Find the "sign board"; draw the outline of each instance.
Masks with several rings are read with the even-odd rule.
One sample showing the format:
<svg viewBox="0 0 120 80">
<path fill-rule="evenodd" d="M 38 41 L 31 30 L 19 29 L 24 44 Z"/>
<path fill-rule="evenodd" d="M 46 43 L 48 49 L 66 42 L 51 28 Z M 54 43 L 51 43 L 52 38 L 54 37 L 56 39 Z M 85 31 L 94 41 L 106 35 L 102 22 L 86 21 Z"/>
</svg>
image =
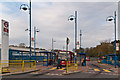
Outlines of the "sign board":
<svg viewBox="0 0 120 80">
<path fill-rule="evenodd" d="M 77 53 L 74 54 L 77 55 Z"/>
<path fill-rule="evenodd" d="M 34 47 L 34 38 L 31 38 L 31 46 Z"/>
<path fill-rule="evenodd" d="M 9 59 L 9 22 L 8 22 L 4 20 L 2 20 L 1 28 L 2 26 L 1 31 L 2 39 L 1 37 L 2 41 L 1 39 L 2 43 L 1 41 L 2 44 L 1 49 L 1 59 L 2 63 L 6 63 L 10 62 L 8 61 Z M 2 64 L 2 67 L 8 67 L 8 64 L 3 64 L 5 65 Z"/>
<path fill-rule="evenodd" d="M 116 43 L 116 51 L 119 51 L 119 43 Z"/>
<path fill-rule="evenodd" d="M 79 49 L 80 45 L 79 44 L 79 40 L 77 43 L 77 49 Z"/>
<path fill-rule="evenodd" d="M 119 43 L 116 43 L 116 46 L 119 46 Z"/>
<path fill-rule="evenodd" d="M 68 45 L 70 41 L 68 37 L 67 38 L 66 42 L 67 44 Z"/>
<path fill-rule="evenodd" d="M 59 52 L 59 53 L 66 54 L 66 50 L 65 52 L 61 51 L 63 52 Z M 68 55 L 70 52 L 67 52 Z"/>
<path fill-rule="evenodd" d="M 117 45 L 116 47 L 116 51 L 119 51 L 119 47 Z"/>
</svg>

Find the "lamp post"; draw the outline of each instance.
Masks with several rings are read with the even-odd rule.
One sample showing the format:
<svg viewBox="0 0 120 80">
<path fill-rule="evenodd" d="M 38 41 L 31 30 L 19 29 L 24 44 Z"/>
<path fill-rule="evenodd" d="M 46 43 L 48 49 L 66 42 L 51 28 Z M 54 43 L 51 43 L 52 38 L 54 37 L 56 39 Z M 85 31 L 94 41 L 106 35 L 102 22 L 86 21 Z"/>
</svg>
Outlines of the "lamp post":
<svg viewBox="0 0 120 80">
<path fill-rule="evenodd" d="M 77 11 L 75 11 L 75 17 L 74 15 L 70 15 L 68 19 L 69 21 L 73 21 L 74 19 L 75 23 L 75 64 L 77 60 L 76 58 L 77 52 L 76 47 L 77 49 Z"/>
<path fill-rule="evenodd" d="M 80 29 L 80 54 L 81 52 L 81 41 L 82 31 Z"/>
<path fill-rule="evenodd" d="M 114 16 L 108 16 L 106 20 L 106 21 L 110 21 L 114 20 L 115 32 L 115 69 L 116 67 L 116 10 L 114 13 Z"/>
<path fill-rule="evenodd" d="M 26 4 L 22 4 L 20 7 L 20 9 L 23 9 L 24 11 L 29 10 L 29 18 L 30 16 L 29 21 L 30 26 L 29 24 L 30 28 L 29 27 L 30 35 L 30 53 L 29 60 L 31 60 L 31 0 L 30 1 L 29 6 Z"/>
<path fill-rule="evenodd" d="M 36 57 L 36 32 L 39 32 L 38 28 L 37 30 L 36 27 L 34 27 L 34 54 Z M 35 57 L 35 59 L 36 59 L 36 58 Z"/>
<path fill-rule="evenodd" d="M 53 53 L 53 49 L 54 45 L 53 46 L 54 42 L 57 42 L 53 40 L 53 37 L 52 39 L 52 51 Z"/>
</svg>

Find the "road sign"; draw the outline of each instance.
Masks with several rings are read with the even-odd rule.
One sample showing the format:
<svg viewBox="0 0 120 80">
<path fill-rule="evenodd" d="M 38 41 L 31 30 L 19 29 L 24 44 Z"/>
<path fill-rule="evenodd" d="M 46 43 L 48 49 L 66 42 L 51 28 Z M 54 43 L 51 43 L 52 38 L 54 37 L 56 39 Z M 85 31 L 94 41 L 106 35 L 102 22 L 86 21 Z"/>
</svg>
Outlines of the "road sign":
<svg viewBox="0 0 120 80">
<path fill-rule="evenodd" d="M 67 44 L 68 45 L 70 41 L 68 37 L 67 38 L 66 42 Z"/>
<path fill-rule="evenodd" d="M 80 45 L 79 44 L 79 40 L 77 43 L 77 49 L 79 49 Z"/>
<path fill-rule="evenodd" d="M 2 22 L 1 26 L 2 24 L 1 29 L 1 33 L 2 37 L 1 39 L 2 43 L 1 41 L 2 44 L 1 49 L 1 61 L 4 60 L 4 63 L 8 63 L 9 57 L 9 22 L 8 22 L 4 20 L 2 20 Z M 8 64 L 4 65 L 2 63 L 2 67 L 8 67 Z"/>
<path fill-rule="evenodd" d="M 119 46 L 119 43 L 116 43 L 116 46 Z"/>
<path fill-rule="evenodd" d="M 116 51 L 119 51 L 119 43 L 116 43 Z"/>
<path fill-rule="evenodd" d="M 31 38 L 31 46 L 34 47 L 34 38 Z"/>
<path fill-rule="evenodd" d="M 8 36 L 9 32 L 9 23 L 6 21 L 2 20 L 2 29 L 3 35 L 4 35 Z"/>
</svg>

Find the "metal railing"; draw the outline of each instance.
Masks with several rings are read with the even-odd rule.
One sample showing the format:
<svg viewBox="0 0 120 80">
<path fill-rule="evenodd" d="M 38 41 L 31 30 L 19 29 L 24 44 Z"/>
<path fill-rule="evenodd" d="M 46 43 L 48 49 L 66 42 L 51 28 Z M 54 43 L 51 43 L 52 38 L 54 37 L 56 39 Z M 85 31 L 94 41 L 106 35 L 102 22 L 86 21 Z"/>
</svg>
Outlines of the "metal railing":
<svg viewBox="0 0 120 80">
<path fill-rule="evenodd" d="M 106 64 L 115 65 L 115 60 L 101 60 L 100 64 L 101 63 Z M 120 61 L 116 60 L 116 63 L 119 68 L 120 66 Z"/>
<path fill-rule="evenodd" d="M 78 61 L 75 63 L 71 63 L 73 62 L 69 63 L 69 61 L 67 61 L 67 65 L 66 72 L 73 71 L 77 71 L 78 69 Z"/>
<path fill-rule="evenodd" d="M 36 68 L 36 61 L 34 60 L 2 60 L 1 62 L 0 60 L 1 71 L 0 69 L 1 73 L 6 72 L 22 72 L 30 70 L 35 70 Z"/>
</svg>

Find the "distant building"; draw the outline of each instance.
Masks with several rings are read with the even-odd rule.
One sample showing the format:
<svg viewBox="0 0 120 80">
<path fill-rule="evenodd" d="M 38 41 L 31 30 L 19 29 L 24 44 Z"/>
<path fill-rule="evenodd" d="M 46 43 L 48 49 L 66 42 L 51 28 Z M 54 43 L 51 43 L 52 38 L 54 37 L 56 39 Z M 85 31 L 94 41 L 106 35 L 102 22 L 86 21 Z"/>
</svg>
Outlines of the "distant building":
<svg viewBox="0 0 120 80">
<path fill-rule="evenodd" d="M 21 43 L 20 42 L 19 47 L 25 47 L 26 46 L 25 43 Z"/>
</svg>

